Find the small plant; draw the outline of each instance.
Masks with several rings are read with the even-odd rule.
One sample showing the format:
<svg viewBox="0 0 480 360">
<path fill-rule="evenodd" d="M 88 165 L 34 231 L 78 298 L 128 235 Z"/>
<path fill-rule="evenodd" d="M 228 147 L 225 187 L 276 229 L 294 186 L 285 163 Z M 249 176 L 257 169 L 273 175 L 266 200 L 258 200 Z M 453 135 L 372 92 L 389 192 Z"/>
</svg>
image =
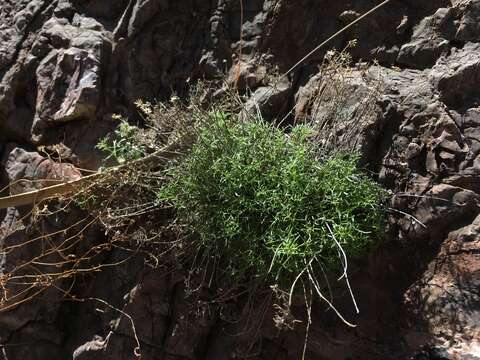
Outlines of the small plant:
<svg viewBox="0 0 480 360">
<path fill-rule="evenodd" d="M 100 140 L 96 147 L 106 153 L 107 155 L 103 161 L 107 161 L 111 159 L 116 161 L 117 163 L 122 164 L 128 161 L 139 159 L 145 155 L 147 149 L 143 142 L 138 139 L 139 128 L 131 125 L 124 119 L 120 117 L 120 123 L 116 130 L 114 131 L 113 136 L 108 136 Z"/>
<path fill-rule="evenodd" d="M 314 273 L 322 269 L 341 270 L 347 256 L 359 256 L 372 245 L 381 233 L 383 220 L 381 204 L 385 194 L 379 186 L 358 169 L 356 156 L 337 154 L 320 161 L 317 147 L 307 139 L 313 134 L 309 126 L 295 126 L 288 136 L 281 130 L 258 119 L 248 123 L 239 123 L 227 113 L 210 112 L 199 127 L 197 140 L 185 157 L 167 173 L 169 179 L 166 186 L 159 191 L 159 200 L 170 202 L 177 211 L 177 216 L 199 235 L 199 246 L 218 262 L 226 275 L 239 279 L 252 274 L 289 288 L 300 274 Z"/>
</svg>

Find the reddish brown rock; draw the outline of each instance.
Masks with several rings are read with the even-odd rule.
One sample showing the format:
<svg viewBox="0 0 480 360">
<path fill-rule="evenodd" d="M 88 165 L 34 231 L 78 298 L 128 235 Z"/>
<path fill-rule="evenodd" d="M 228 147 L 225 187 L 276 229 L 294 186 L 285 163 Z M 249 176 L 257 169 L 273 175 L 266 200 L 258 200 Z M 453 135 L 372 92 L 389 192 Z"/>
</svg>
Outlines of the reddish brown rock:
<svg viewBox="0 0 480 360">
<path fill-rule="evenodd" d="M 14 148 L 8 156 L 5 166 L 9 181 L 12 185 L 10 189 L 11 194 L 17 194 L 38 189 L 43 187 L 81 178 L 82 173 L 71 164 L 67 163 L 60 163 L 44 157 L 37 153 L 33 152 L 27 152 L 20 148 Z"/>
</svg>

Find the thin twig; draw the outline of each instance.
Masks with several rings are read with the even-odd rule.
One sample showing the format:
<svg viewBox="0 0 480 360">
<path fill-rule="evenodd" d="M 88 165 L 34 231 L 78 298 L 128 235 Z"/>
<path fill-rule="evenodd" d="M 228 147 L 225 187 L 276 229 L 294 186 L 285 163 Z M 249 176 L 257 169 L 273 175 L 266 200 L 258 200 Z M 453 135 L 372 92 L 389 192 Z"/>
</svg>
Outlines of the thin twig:
<svg viewBox="0 0 480 360">
<path fill-rule="evenodd" d="M 421 226 L 426 229 L 427 227 L 427 226 L 415 217 L 412 215 L 400 210 L 392 208 L 387 208 L 388 211 L 391 211 L 399 213 L 407 217 L 408 217 L 417 223 Z"/>
<path fill-rule="evenodd" d="M 345 277 L 345 281 L 350 293 L 351 298 L 355 307 L 357 314 L 360 312 L 352 290 L 350 284 L 347 273 L 348 263 L 347 259 L 346 254 L 341 245 L 337 240 L 329 224 L 327 222 L 326 224 L 328 230 L 334 241 L 339 248 L 341 253 L 342 254 L 344 271 L 342 275 L 338 280 L 340 280 L 344 277 Z"/>
<path fill-rule="evenodd" d="M 134 355 L 138 358 L 142 357 L 141 356 L 141 346 L 136 330 L 135 324 L 132 317 L 129 314 L 122 310 L 116 307 L 101 299 L 93 297 L 88 297 L 90 298 L 80 299 L 75 299 L 79 301 L 86 300 L 95 301 L 99 302 L 116 311 L 128 318 L 131 324 L 132 331 L 137 345 L 134 350 Z"/>
<path fill-rule="evenodd" d="M 379 9 L 390 2 L 392 0 L 386 0 L 381 3 L 365 13 L 341 29 L 332 35 L 324 41 L 303 57 L 282 75 L 285 76 L 292 72 L 296 68 L 300 65 L 312 55 L 331 41 L 352 27 L 359 22 Z"/>
<path fill-rule="evenodd" d="M 321 291 L 318 283 L 315 277 L 312 275 L 311 268 L 307 268 L 307 272 L 309 278 L 310 278 L 311 282 L 314 286 L 314 288 L 321 299 L 326 302 L 329 306 L 344 323 L 348 326 L 354 328 L 357 326 L 347 321 L 331 302 L 323 295 Z"/>
<path fill-rule="evenodd" d="M 37 190 L 11 196 L 0 198 L 0 209 L 11 207 L 15 207 L 38 203 L 42 201 L 70 193 L 96 180 L 106 173 L 104 173 L 99 172 L 94 174 L 86 176 L 82 178 L 57 185 L 47 187 Z M 172 160 L 175 156 L 182 155 L 174 151 L 176 144 L 171 144 L 159 150 L 154 153 L 143 158 L 129 163 L 111 168 L 105 172 L 111 174 L 132 165 L 139 165 L 154 166 L 159 164 L 158 159 L 163 160 L 159 163 L 166 163 L 167 159 Z"/>
</svg>

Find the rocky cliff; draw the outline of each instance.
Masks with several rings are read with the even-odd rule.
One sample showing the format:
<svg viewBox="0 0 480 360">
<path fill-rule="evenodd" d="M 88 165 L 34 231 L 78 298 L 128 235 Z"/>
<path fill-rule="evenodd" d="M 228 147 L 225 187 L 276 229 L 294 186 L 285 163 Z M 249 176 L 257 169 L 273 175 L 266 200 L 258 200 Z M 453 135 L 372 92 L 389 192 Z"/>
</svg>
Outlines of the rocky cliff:
<svg viewBox="0 0 480 360">
<path fill-rule="evenodd" d="M 363 131 L 361 153 L 382 184 L 394 193 L 389 238 L 364 262 L 356 265 L 352 279 L 361 314 L 348 314 L 359 325 L 354 329 L 346 328 L 330 312 L 315 311 L 307 351 L 307 359 L 480 359 L 480 0 L 393 0 L 297 66 L 273 93 L 269 106 L 262 109 L 267 117 L 286 117 L 299 120 L 316 118 L 320 104 L 311 99 L 323 84 L 318 67 L 329 47 L 342 48 L 355 38 L 358 45 L 349 51 L 358 64 L 344 80 L 350 94 L 346 105 L 350 115 L 358 112 L 369 78 L 375 78 L 381 88 Z M 135 118 L 134 100 L 168 99 L 173 92 L 184 94 L 189 84 L 199 79 L 213 79 L 224 75 L 243 92 L 248 88 L 260 99 L 269 88 L 268 73 L 286 71 L 323 40 L 379 3 L 375 1 L 285 0 L 144 0 L 1 0 L 0 11 L 0 187 L 25 178 L 10 189 L 15 194 L 43 185 L 45 179 L 81 177 L 78 168 L 96 170 L 102 160 L 94 145 L 116 126 L 111 114 L 119 113 Z M 108 299 L 110 307 L 98 301 L 68 302 L 60 292 L 47 291 L 35 300 L 0 314 L 0 359 L 133 359 L 138 335 L 143 359 L 300 359 L 305 337 L 303 330 L 278 332 L 268 320 L 261 328 L 245 331 L 214 311 L 190 313 L 184 298 L 182 280 L 152 269 L 139 257 L 74 284 L 72 290 L 85 298 Z M 1 211 L 0 244 L 18 244 L 29 240 L 29 228 L 21 225 L 25 209 Z M 4 255 L 0 257 L 0 271 L 22 260 Z M 60 219 L 47 224 L 52 231 L 76 220 Z M 97 229 L 86 238 L 93 243 L 102 234 Z M 121 255 L 112 250 L 107 261 L 114 263 Z M 233 304 L 232 312 L 242 312 L 241 304 Z M 338 298 L 339 307 L 349 299 Z M 258 316 L 270 311 L 258 308 Z M 132 332 L 131 320 L 135 323 L 136 335 Z"/>
</svg>

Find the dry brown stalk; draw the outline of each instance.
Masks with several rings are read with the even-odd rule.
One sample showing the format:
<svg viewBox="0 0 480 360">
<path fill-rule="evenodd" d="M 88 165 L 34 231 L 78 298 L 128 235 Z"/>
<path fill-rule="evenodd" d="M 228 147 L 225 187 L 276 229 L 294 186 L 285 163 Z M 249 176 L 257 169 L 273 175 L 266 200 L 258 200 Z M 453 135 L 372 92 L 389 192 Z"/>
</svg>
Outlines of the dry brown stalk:
<svg viewBox="0 0 480 360">
<path fill-rule="evenodd" d="M 0 209 L 4 209 L 10 207 L 15 207 L 33 204 L 37 204 L 45 200 L 50 199 L 71 193 L 78 190 L 87 185 L 99 179 L 104 173 L 96 173 L 84 177 L 80 179 L 67 182 L 20 194 L 0 198 Z M 130 163 L 114 167 L 106 171 L 111 172 L 116 172 L 132 165 L 143 165 L 149 167 L 161 165 L 176 156 L 178 153 L 174 151 L 176 144 L 172 144 L 144 158 L 134 161 Z"/>
</svg>

